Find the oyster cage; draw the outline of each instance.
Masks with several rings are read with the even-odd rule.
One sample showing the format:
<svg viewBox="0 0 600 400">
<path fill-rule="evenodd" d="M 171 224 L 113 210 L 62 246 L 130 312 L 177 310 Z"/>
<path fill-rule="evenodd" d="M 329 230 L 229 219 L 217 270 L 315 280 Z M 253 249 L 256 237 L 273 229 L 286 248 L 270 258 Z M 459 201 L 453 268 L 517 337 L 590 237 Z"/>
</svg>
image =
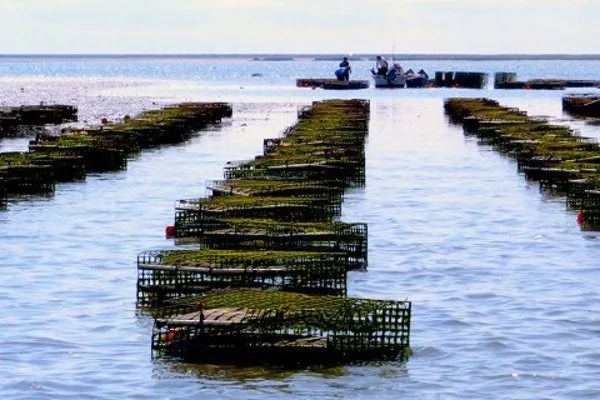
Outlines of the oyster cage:
<svg viewBox="0 0 600 400">
<path fill-rule="evenodd" d="M 342 203 L 325 198 L 278 197 L 247 197 L 248 201 L 238 202 L 239 196 L 227 196 L 233 201 L 215 201 L 216 197 L 198 199 L 184 200 L 178 201 L 175 207 L 175 226 L 176 232 L 197 232 L 202 230 L 205 222 L 221 218 L 269 218 L 276 221 L 289 222 L 323 222 L 330 221 L 340 216 Z"/>
<path fill-rule="evenodd" d="M 0 209 L 2 209 L 6 208 L 7 204 L 7 191 L 5 181 L 2 171 L 0 171 Z"/>
<path fill-rule="evenodd" d="M 596 189 L 587 189 L 580 192 L 579 206 L 581 211 L 580 222 L 583 228 L 590 230 L 600 230 L 600 190 Z"/>
<path fill-rule="evenodd" d="M 346 295 L 346 272 L 347 256 L 343 253 L 287 252 L 241 251 L 171 250 L 169 251 L 149 251 L 138 254 L 138 277 L 137 290 L 138 304 L 159 307 L 167 301 L 216 289 L 230 287 L 249 287 L 296 291 L 302 293 Z"/>
<path fill-rule="evenodd" d="M 202 248 L 213 249 L 275 250 L 290 251 L 333 252 L 344 252 L 347 256 L 347 270 L 365 270 L 368 266 L 368 227 L 366 223 L 349 223 L 339 222 L 317 223 L 288 223 L 265 220 L 241 219 L 224 219 L 220 220 L 207 221 L 202 230 L 195 232 L 188 231 L 176 232 L 177 237 L 194 237 L 185 242 L 197 244 Z"/>
<path fill-rule="evenodd" d="M 152 348 L 154 357 L 174 357 L 193 362 L 210 362 L 229 363 L 238 365 L 259 364 L 290 365 L 349 363 L 367 361 L 400 359 L 409 349 L 409 338 L 411 311 L 411 303 L 407 301 L 375 300 L 330 296 L 304 295 L 296 293 L 241 289 L 216 291 L 187 300 L 196 304 L 196 311 L 156 319 L 152 336 Z"/>
<path fill-rule="evenodd" d="M 6 166 L 0 166 L 0 180 L 4 189 L 5 194 L 26 194 L 49 193 L 54 191 L 55 185 L 54 177 L 52 167 L 48 165 L 10 165 Z"/>
<path fill-rule="evenodd" d="M 363 168 L 356 169 L 352 168 L 345 168 L 342 166 L 330 164 L 326 162 L 313 162 L 315 163 L 292 164 L 264 167 L 264 168 L 252 166 L 240 165 L 226 165 L 224 169 L 224 179 L 254 179 L 258 178 L 267 179 L 271 178 L 288 179 L 321 180 L 338 180 L 343 181 L 346 187 L 362 187 L 365 183 L 365 172 Z"/>
<path fill-rule="evenodd" d="M 319 180 L 315 181 L 299 180 L 282 180 L 270 179 L 266 180 L 256 179 L 238 179 L 234 180 L 214 180 L 206 182 L 206 186 L 211 196 L 231 196 L 235 195 L 248 196 L 283 197 L 309 197 L 328 198 L 333 201 L 341 202 L 344 193 L 344 189 L 340 181 L 331 181 Z"/>
</svg>

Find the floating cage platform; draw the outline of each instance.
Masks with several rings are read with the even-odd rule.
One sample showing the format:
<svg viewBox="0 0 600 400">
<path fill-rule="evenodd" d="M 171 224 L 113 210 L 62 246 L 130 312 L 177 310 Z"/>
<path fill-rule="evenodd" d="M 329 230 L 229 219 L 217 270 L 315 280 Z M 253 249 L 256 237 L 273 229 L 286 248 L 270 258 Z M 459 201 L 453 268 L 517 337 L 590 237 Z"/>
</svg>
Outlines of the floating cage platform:
<svg viewBox="0 0 600 400">
<path fill-rule="evenodd" d="M 365 182 L 365 170 L 364 166 L 358 163 L 340 163 L 325 161 L 310 162 L 293 164 L 286 164 L 285 161 L 281 161 L 281 165 L 272 165 L 264 166 L 251 162 L 239 161 L 241 162 L 231 161 L 224 167 L 224 177 L 226 180 L 237 179 L 289 179 L 318 180 L 334 180 L 343 181 L 346 187 L 357 187 L 364 186 Z"/>
<path fill-rule="evenodd" d="M 79 156 L 57 155 L 40 156 L 36 156 L 32 161 L 32 165 L 51 166 L 55 182 L 63 182 L 84 180 L 86 175 L 86 171 L 84 158 Z"/>
<path fill-rule="evenodd" d="M 216 250 L 170 250 L 144 252 L 138 255 L 138 279 L 137 288 L 138 304 L 156 307 L 162 306 L 168 301 L 186 296 L 199 294 L 214 289 L 248 287 L 276 290 L 284 290 L 312 294 L 346 295 L 346 276 L 347 254 L 340 252 L 336 253 L 332 252 L 241 251 L 237 250 L 222 251 Z"/>
<path fill-rule="evenodd" d="M 566 112 L 573 115 L 585 117 L 600 118 L 600 95 L 594 94 L 573 94 L 562 97 L 562 109 Z"/>
<path fill-rule="evenodd" d="M 319 78 L 300 78 L 296 80 L 296 87 L 321 88 L 327 90 L 352 90 L 365 89 L 369 88 L 369 80 L 351 80 L 347 81 L 335 79 Z"/>
<path fill-rule="evenodd" d="M 433 81 L 436 87 L 468 88 L 475 89 L 482 89 L 487 85 L 488 77 L 488 73 L 478 72 L 450 71 L 436 71 Z"/>
<path fill-rule="evenodd" d="M 36 154 L 58 154 L 75 159 L 81 159 L 85 173 L 92 172 L 104 172 L 121 170 L 125 169 L 127 164 L 126 153 L 122 149 L 114 147 L 104 147 L 99 144 L 85 144 L 85 142 L 75 140 L 70 141 L 62 139 L 59 144 L 29 144 L 29 152 Z"/>
<path fill-rule="evenodd" d="M 53 192 L 55 187 L 51 166 L 42 166 L 28 165 L 26 166 L 8 166 L 0 167 L 0 180 L 3 181 L 6 193 L 10 195 L 25 194 L 48 193 Z"/>
<path fill-rule="evenodd" d="M 63 155 L 49 152 L 48 154 L 27 152 L 8 152 L 6 153 L 0 153 L 0 166 L 9 167 L 14 167 L 18 166 L 22 168 L 31 167 L 50 167 L 52 171 L 51 178 L 48 174 L 48 179 L 52 179 L 56 182 L 82 180 L 85 176 L 85 171 L 82 157 Z"/>
<path fill-rule="evenodd" d="M 187 300 L 189 307 L 187 313 L 156 319 L 152 337 L 152 349 L 155 357 L 175 357 L 190 362 L 245 365 L 320 365 L 342 364 L 358 362 L 402 359 L 409 350 L 409 339 L 411 312 L 411 303 L 407 301 L 375 300 L 328 296 L 305 295 L 296 293 L 240 289 L 236 290 L 213 291 Z"/>
<path fill-rule="evenodd" d="M 37 165 L 33 164 L 31 155 L 26 152 L 9 152 L 5 153 L 0 153 L 0 180 L 6 194 L 11 195 L 25 194 L 46 193 L 54 191 L 55 183 L 53 169 L 51 165 Z"/>
<path fill-rule="evenodd" d="M 600 85 L 600 81 L 596 80 L 576 79 L 554 79 L 550 78 L 534 79 L 523 81 L 517 80 L 517 74 L 513 72 L 496 72 L 494 76 L 494 88 L 499 89 L 514 89 L 561 90 L 567 88 L 597 87 Z"/>
<path fill-rule="evenodd" d="M 270 180 L 250 179 L 239 179 L 235 180 L 213 180 L 206 183 L 207 190 L 210 192 L 210 196 L 228 196 L 237 195 L 242 196 L 291 197 L 309 197 L 328 198 L 334 201 L 341 201 L 344 192 L 342 183 L 339 181 L 328 181 L 284 180 L 268 179 Z"/>
<path fill-rule="evenodd" d="M 77 108 L 70 105 L 45 105 L 25 105 L 14 107 L 0 107 L 0 137 L 9 135 L 18 132 L 20 126 L 41 126 L 47 124 L 61 124 L 66 122 L 77 121 Z"/>
<path fill-rule="evenodd" d="M 176 237 L 180 238 L 180 243 L 190 244 L 195 243 L 203 248 L 223 250 L 227 249 L 281 251 L 340 252 L 347 255 L 347 270 L 366 270 L 368 266 L 368 228 L 366 223 L 329 222 L 325 223 L 287 223 L 270 220 L 244 219 L 224 219 L 218 220 L 206 221 L 201 230 L 176 231 Z"/>
<path fill-rule="evenodd" d="M 289 152 L 298 153 L 303 150 L 300 146 L 304 145 L 308 146 L 304 152 L 317 152 L 329 156 L 342 158 L 350 156 L 359 157 L 365 159 L 364 150 L 367 128 L 360 125 L 367 124 L 367 120 L 362 120 L 350 127 L 339 127 L 335 128 L 335 132 L 320 135 L 320 137 L 313 137 L 294 127 L 290 127 L 283 132 L 282 137 L 274 138 L 267 138 L 263 139 L 263 155 L 276 154 Z M 344 130 L 361 133 L 359 134 L 339 134 L 340 130 Z"/>
<path fill-rule="evenodd" d="M 175 207 L 175 231 L 184 232 L 193 229 L 202 229 L 203 224 L 212 220 L 222 218 L 266 218 L 284 222 L 329 222 L 341 216 L 341 203 L 327 198 L 297 197 L 272 197 L 219 196 L 213 197 L 178 201 Z"/>
</svg>

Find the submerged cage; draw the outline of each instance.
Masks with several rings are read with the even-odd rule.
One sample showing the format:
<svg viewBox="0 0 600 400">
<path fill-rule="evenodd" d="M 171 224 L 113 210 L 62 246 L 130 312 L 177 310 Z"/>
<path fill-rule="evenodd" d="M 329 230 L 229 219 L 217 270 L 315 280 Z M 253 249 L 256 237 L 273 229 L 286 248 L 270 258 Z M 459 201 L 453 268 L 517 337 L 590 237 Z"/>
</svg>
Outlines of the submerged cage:
<svg viewBox="0 0 600 400">
<path fill-rule="evenodd" d="M 154 357 L 167 356 L 180 358 L 190 362 L 240 364 L 250 364 L 305 365 L 349 363 L 363 361 L 388 360 L 401 358 L 409 349 L 411 306 L 409 301 L 376 300 L 329 296 L 304 295 L 297 293 L 242 289 L 215 291 L 185 300 L 189 308 L 185 314 L 167 316 L 156 319 L 152 337 L 152 348 Z"/>
<path fill-rule="evenodd" d="M 204 250 L 173 250 L 169 251 L 149 251 L 138 254 L 138 275 L 137 292 L 139 304 L 159 307 L 170 300 L 205 292 L 212 289 L 232 287 L 248 287 L 294 291 L 294 292 L 339 295 L 346 295 L 346 273 L 347 255 L 343 253 L 264 251 L 226 251 Z"/>
</svg>

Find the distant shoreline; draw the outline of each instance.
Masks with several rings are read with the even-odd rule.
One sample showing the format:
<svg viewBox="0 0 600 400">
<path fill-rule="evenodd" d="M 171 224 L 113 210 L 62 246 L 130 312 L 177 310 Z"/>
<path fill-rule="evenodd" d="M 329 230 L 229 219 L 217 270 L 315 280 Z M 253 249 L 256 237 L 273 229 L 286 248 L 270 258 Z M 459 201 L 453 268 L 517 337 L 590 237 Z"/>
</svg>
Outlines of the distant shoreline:
<svg viewBox="0 0 600 400">
<path fill-rule="evenodd" d="M 349 55 L 341 53 L 335 54 L 301 54 L 296 54 L 0 54 L 0 61 L 8 61 L 15 60 L 20 61 L 44 59 L 49 60 L 112 60 L 116 59 L 143 60 L 169 59 L 176 60 L 224 60 L 285 61 L 323 61 L 338 60 L 342 57 L 347 56 L 352 60 L 372 60 L 379 54 L 355 54 Z M 394 55 L 396 59 L 407 60 L 456 60 L 479 61 L 510 60 L 600 60 L 600 54 L 405 54 L 399 53 Z M 383 56 L 392 57 L 388 53 Z"/>
</svg>

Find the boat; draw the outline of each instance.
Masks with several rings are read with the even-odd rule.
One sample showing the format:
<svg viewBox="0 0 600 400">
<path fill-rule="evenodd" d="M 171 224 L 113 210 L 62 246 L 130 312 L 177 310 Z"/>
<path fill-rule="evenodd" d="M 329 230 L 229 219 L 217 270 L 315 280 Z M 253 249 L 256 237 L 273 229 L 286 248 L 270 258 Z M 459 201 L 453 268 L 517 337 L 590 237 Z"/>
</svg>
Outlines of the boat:
<svg viewBox="0 0 600 400">
<path fill-rule="evenodd" d="M 375 88 L 402 88 L 406 87 L 406 80 L 404 72 L 402 68 L 399 64 L 394 64 L 392 68 L 388 71 L 386 75 L 382 75 L 378 74 L 373 70 L 371 70 Z"/>
<path fill-rule="evenodd" d="M 371 70 L 375 88 L 416 88 L 429 87 L 430 81 L 426 72 L 422 69 L 417 73 L 411 70 L 405 72 L 399 63 L 394 63 L 391 69 L 387 73 L 386 75 L 377 75 L 374 70 Z"/>
<path fill-rule="evenodd" d="M 429 87 L 431 84 L 428 74 L 422 69 L 415 73 L 410 69 L 405 73 L 406 87 L 409 88 L 418 88 Z"/>
</svg>

